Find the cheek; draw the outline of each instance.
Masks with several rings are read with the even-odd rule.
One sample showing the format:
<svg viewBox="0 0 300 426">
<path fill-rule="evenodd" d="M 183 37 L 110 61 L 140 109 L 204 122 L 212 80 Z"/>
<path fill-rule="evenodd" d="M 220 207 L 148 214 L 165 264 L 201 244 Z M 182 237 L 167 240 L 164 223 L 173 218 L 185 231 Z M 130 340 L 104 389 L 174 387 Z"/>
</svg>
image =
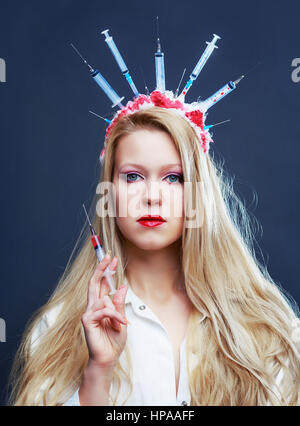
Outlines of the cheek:
<svg viewBox="0 0 300 426">
<path fill-rule="evenodd" d="M 124 209 L 124 206 L 126 206 L 126 202 L 128 204 L 127 198 L 128 200 L 127 189 L 127 185 L 122 182 L 123 181 L 116 180 L 115 182 L 114 180 L 115 197 L 115 201 L 116 211 L 117 217 L 120 213 L 120 209 Z"/>
<path fill-rule="evenodd" d="M 183 220 L 184 214 L 184 193 L 183 186 L 181 186 L 173 189 L 169 191 L 169 196 L 167 193 L 166 195 L 166 199 L 169 199 L 170 217 L 173 217 L 178 220 Z"/>
</svg>

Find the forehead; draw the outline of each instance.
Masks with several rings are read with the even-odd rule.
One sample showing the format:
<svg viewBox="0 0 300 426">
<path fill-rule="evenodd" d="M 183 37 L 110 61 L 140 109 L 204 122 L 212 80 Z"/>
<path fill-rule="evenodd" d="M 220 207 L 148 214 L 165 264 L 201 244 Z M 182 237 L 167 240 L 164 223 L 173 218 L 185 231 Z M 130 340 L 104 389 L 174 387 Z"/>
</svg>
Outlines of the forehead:
<svg viewBox="0 0 300 426">
<path fill-rule="evenodd" d="M 144 165 L 145 167 L 149 164 L 152 168 L 155 164 L 158 168 L 166 164 L 177 163 L 181 164 L 181 159 L 174 142 L 170 135 L 166 132 L 156 129 L 140 129 L 128 135 L 122 136 L 118 142 L 115 157 L 115 163 L 118 168 L 125 163 L 131 163 Z"/>
</svg>

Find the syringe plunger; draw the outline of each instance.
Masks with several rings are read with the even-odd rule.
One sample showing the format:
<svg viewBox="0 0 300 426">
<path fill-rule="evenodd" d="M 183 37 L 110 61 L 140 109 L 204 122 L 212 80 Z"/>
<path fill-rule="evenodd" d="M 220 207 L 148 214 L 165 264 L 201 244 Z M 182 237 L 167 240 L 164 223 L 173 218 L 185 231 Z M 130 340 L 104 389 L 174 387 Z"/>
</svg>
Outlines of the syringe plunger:
<svg viewBox="0 0 300 426">
<path fill-rule="evenodd" d="M 134 83 L 127 67 L 115 43 L 113 39 L 108 33 L 109 29 L 103 31 L 100 33 L 106 36 L 105 41 L 110 49 L 121 71 L 125 76 L 135 96 L 138 97 L 139 93 Z"/>
<path fill-rule="evenodd" d="M 155 53 L 155 59 L 156 79 L 156 89 L 162 92 L 165 91 L 165 77 L 164 58 L 164 53 L 160 52 L 159 53 Z"/>
<path fill-rule="evenodd" d="M 206 42 L 207 46 L 205 50 L 199 60 L 192 72 L 187 83 L 186 84 L 180 96 L 184 97 L 192 85 L 193 83 L 197 78 L 204 66 L 210 56 L 215 48 L 219 48 L 215 44 L 217 40 L 221 38 L 221 37 L 215 34 L 213 34 L 213 38 L 211 42 Z"/>
<path fill-rule="evenodd" d="M 206 111 L 212 106 L 218 102 L 235 89 L 240 80 L 244 77 L 243 74 L 240 78 L 235 81 L 230 81 L 220 89 L 211 96 L 202 102 L 201 103 L 202 106 Z"/>
<path fill-rule="evenodd" d="M 157 31 L 157 50 L 155 54 L 155 60 L 156 80 L 156 89 L 162 92 L 166 91 L 165 90 L 165 75 L 164 58 L 164 54 L 161 50 L 161 46 L 160 42 L 158 24 L 158 16 L 156 17 Z"/>
<path fill-rule="evenodd" d="M 124 98 L 124 97 L 121 98 L 112 88 L 106 80 L 97 69 L 93 71 L 92 75 L 93 78 L 100 87 L 113 103 L 112 107 L 114 107 L 117 105 L 119 105 L 121 109 L 123 106 L 121 102 Z"/>
<path fill-rule="evenodd" d="M 75 46 L 71 43 L 71 45 L 76 52 L 81 58 L 88 67 L 93 78 L 100 87 L 113 103 L 112 107 L 119 105 L 121 109 L 123 106 L 121 102 L 124 98 L 124 97 L 120 98 L 101 74 L 98 70 L 95 69 L 90 65 L 88 63 Z"/>
</svg>

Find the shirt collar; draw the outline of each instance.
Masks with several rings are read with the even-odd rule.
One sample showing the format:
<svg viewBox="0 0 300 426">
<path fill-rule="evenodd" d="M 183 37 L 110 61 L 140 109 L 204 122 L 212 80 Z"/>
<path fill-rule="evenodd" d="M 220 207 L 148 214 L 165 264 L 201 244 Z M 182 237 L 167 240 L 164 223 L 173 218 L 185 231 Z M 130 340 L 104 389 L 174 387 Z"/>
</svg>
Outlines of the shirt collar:
<svg viewBox="0 0 300 426">
<path fill-rule="evenodd" d="M 142 301 L 138 297 L 133 291 L 131 288 L 129 283 L 126 277 L 124 279 L 124 284 L 127 285 L 128 288 L 125 300 L 125 305 L 129 304 L 131 303 L 133 307 L 136 307 L 141 304 Z M 199 313 L 199 318 L 198 323 L 201 323 L 206 317 L 207 319 L 207 315 L 203 313 L 204 314 Z"/>
<path fill-rule="evenodd" d="M 125 300 L 125 304 L 132 304 L 134 303 L 135 295 L 132 290 L 128 281 L 126 277 L 124 279 L 124 284 L 127 285 L 128 288 Z"/>
</svg>

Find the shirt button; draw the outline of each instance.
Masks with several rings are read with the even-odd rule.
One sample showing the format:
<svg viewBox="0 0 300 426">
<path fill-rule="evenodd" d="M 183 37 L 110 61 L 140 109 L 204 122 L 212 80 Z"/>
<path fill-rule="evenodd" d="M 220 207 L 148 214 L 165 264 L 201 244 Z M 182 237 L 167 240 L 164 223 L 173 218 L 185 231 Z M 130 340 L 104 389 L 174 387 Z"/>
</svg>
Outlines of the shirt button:
<svg viewBox="0 0 300 426">
<path fill-rule="evenodd" d="M 146 306 L 145 305 L 141 305 L 140 304 L 139 309 L 142 310 L 146 309 Z"/>
<path fill-rule="evenodd" d="M 185 401 L 183 401 L 182 400 L 181 405 L 186 406 L 189 404 Z"/>
</svg>

